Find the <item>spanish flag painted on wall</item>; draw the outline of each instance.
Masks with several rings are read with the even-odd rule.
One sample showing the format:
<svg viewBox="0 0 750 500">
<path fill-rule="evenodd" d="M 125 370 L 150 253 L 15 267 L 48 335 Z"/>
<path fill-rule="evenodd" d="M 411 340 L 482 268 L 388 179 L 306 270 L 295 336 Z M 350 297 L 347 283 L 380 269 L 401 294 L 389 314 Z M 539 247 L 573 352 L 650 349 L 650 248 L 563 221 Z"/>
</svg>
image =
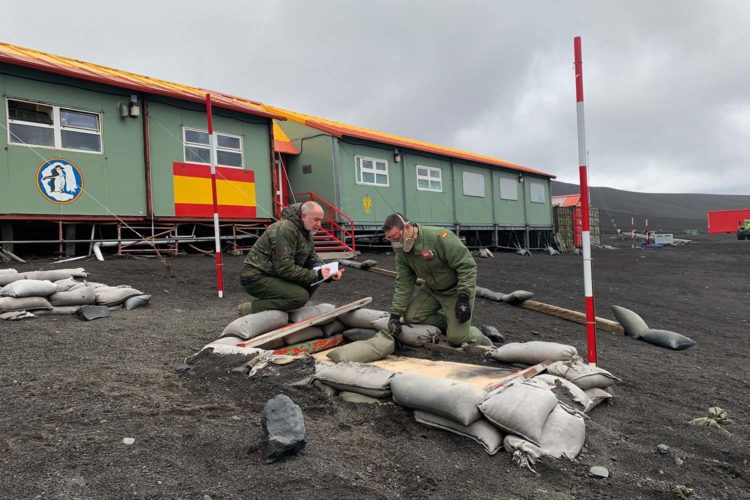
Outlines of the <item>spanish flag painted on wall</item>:
<svg viewBox="0 0 750 500">
<path fill-rule="evenodd" d="M 173 170 L 175 217 L 213 217 L 213 208 L 210 169 L 208 165 L 202 165 L 174 162 Z M 229 218 L 256 218 L 256 198 L 254 176 L 254 171 L 235 168 L 217 167 L 216 174 L 218 212 L 220 217 Z"/>
</svg>

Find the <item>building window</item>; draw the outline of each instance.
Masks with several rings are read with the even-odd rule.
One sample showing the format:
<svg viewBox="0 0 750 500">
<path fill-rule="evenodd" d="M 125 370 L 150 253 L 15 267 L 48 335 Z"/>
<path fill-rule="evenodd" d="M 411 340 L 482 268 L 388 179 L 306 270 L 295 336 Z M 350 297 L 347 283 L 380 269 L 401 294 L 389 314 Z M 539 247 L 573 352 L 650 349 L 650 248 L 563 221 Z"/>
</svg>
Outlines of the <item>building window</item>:
<svg viewBox="0 0 750 500">
<path fill-rule="evenodd" d="M 371 158 L 360 156 L 355 156 L 356 174 L 356 183 L 359 184 L 389 187 L 388 161 L 384 160 Z"/>
<path fill-rule="evenodd" d="M 36 146 L 96 153 L 102 153 L 101 120 L 100 114 L 88 112 L 52 105 L 8 99 L 7 103 L 8 117 L 8 143 L 27 146 Z"/>
<path fill-rule="evenodd" d="M 183 128 L 184 151 L 185 161 L 189 163 L 206 164 L 210 164 L 210 156 L 209 135 L 207 131 L 197 129 Z M 217 165 L 221 166 L 243 168 L 243 159 L 242 138 L 239 136 L 221 133 L 215 133 L 216 139 Z"/>
<path fill-rule="evenodd" d="M 463 172 L 463 194 L 467 196 L 478 197 L 485 197 L 485 178 L 483 174 L 468 172 Z"/>
<path fill-rule="evenodd" d="M 545 203 L 545 188 L 544 184 L 536 182 L 529 182 L 530 192 L 530 201 L 533 203 Z"/>
<path fill-rule="evenodd" d="M 518 200 L 518 181 L 514 178 L 509 178 L 500 176 L 500 199 L 507 200 Z"/>
<path fill-rule="evenodd" d="M 442 171 L 440 168 L 416 165 L 417 189 L 423 191 L 427 191 L 442 192 Z"/>
</svg>

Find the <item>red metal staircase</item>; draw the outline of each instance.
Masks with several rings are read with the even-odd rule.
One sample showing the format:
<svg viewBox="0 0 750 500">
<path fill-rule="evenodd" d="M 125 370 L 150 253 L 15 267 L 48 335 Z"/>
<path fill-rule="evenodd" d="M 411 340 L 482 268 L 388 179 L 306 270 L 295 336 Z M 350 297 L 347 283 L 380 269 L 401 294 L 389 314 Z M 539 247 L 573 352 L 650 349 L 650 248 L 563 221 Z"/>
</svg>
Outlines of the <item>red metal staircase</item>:
<svg viewBox="0 0 750 500">
<path fill-rule="evenodd" d="M 320 204 L 324 209 L 327 214 L 327 218 L 322 222 L 321 228 L 314 237 L 315 249 L 317 253 L 355 253 L 356 249 L 354 227 L 354 221 L 352 219 L 326 200 L 313 192 L 294 193 L 297 202 L 314 201 Z"/>
</svg>

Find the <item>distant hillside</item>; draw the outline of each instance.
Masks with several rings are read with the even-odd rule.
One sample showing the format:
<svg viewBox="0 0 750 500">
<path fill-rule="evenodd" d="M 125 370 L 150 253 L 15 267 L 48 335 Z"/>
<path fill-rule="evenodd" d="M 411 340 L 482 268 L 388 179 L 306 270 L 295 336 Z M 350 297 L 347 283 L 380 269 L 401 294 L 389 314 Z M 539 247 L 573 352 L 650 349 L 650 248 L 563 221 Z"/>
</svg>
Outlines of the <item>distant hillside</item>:
<svg viewBox="0 0 750 500">
<path fill-rule="evenodd" d="M 614 226 L 610 219 L 614 219 L 616 226 L 624 231 L 630 231 L 631 217 L 635 217 L 635 225 L 640 231 L 644 225 L 644 214 L 648 214 L 650 228 L 658 231 L 673 232 L 680 232 L 684 229 L 697 229 L 705 233 L 707 224 L 706 215 L 709 210 L 750 209 L 750 195 L 725 195 L 681 193 L 645 193 L 625 191 L 604 187 L 591 187 L 591 203 L 593 207 L 600 209 L 601 229 L 605 232 L 614 232 Z M 579 185 L 552 181 L 551 186 L 552 195 L 572 194 L 579 193 Z"/>
</svg>

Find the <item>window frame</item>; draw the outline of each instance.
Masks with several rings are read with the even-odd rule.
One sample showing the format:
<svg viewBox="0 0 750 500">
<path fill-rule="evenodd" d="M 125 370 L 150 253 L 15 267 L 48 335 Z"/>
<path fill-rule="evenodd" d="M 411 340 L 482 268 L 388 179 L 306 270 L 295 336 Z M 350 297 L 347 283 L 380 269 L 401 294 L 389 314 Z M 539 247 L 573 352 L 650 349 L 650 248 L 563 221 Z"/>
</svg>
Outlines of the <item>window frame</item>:
<svg viewBox="0 0 750 500">
<path fill-rule="evenodd" d="M 529 194 L 530 194 L 529 198 L 531 203 L 546 204 L 547 195 L 547 191 L 545 188 L 545 184 L 541 182 L 529 181 Z M 541 201 L 535 200 L 535 188 L 537 185 L 541 190 Z M 536 193 L 539 193 L 538 189 Z"/>
<path fill-rule="evenodd" d="M 6 109 L 6 135 L 8 145 L 32 148 L 39 148 L 60 150 L 88 154 L 104 155 L 104 137 L 102 113 L 68 106 L 63 106 L 45 102 L 7 96 L 5 99 Z M 30 122 L 22 120 L 12 119 L 10 115 L 10 102 L 13 101 L 29 104 L 46 106 L 52 108 L 52 125 Z M 53 130 L 53 146 L 43 145 L 19 143 L 12 139 L 11 128 L 11 124 L 15 124 Z M 62 131 L 68 131 L 98 136 L 100 149 L 96 151 L 67 147 L 63 147 L 62 142 Z M 63 126 L 61 120 L 61 110 L 97 116 L 98 127 L 97 131 L 80 127 L 68 126 Z"/>
<path fill-rule="evenodd" d="M 216 149 L 217 153 L 216 164 L 217 167 L 241 169 L 245 169 L 244 142 L 242 136 L 221 132 L 213 131 L 216 138 Z M 202 133 L 208 135 L 208 130 L 191 127 L 182 125 L 182 140 L 183 158 L 185 163 L 204 165 L 210 165 L 210 162 L 193 161 L 187 159 L 186 149 L 188 146 L 201 148 L 209 151 L 209 159 L 210 157 L 210 137 L 209 144 L 198 143 L 192 142 L 188 142 L 186 136 L 188 131 Z M 240 153 L 241 165 L 226 165 L 219 162 L 218 153 L 220 151 L 235 153 Z M 219 135 L 239 140 L 239 149 L 223 147 L 219 146 Z"/>
<path fill-rule="evenodd" d="M 462 173 L 462 188 L 463 196 L 466 196 L 478 198 L 486 198 L 486 181 L 484 173 L 480 173 L 463 170 Z M 467 182 L 466 181 L 466 176 L 467 174 L 471 176 L 477 176 L 481 178 L 482 182 L 483 194 L 468 194 L 466 191 Z"/>
<path fill-rule="evenodd" d="M 419 165 L 417 164 L 415 169 L 416 173 L 416 183 L 418 191 L 434 192 L 438 192 L 443 193 L 442 168 L 423 165 Z M 427 180 L 428 184 L 428 188 L 422 188 L 418 185 L 420 180 Z M 439 182 L 440 184 L 440 189 L 432 189 L 430 182 Z M 439 174 L 436 181 L 435 178 L 430 176 L 430 172 L 435 172 L 435 170 Z M 427 175 L 420 175 L 420 169 L 426 169 Z"/>
<path fill-rule="evenodd" d="M 517 178 L 506 177 L 501 175 L 499 178 L 499 194 L 500 200 L 509 201 L 518 201 L 519 199 L 518 187 L 520 183 L 518 182 Z M 511 185 L 515 186 L 515 198 L 504 197 L 503 192 L 503 185 Z"/>
<path fill-rule="evenodd" d="M 354 159 L 355 161 L 355 183 L 359 185 L 365 185 L 379 187 L 390 187 L 390 181 L 389 164 L 388 160 L 360 155 L 355 155 Z M 371 169 L 366 170 L 374 175 L 375 182 L 367 182 L 362 180 L 364 167 L 363 162 L 364 160 L 368 160 L 372 162 L 373 166 Z M 376 162 L 380 162 L 385 164 L 385 171 L 378 171 L 375 167 Z M 386 184 L 377 183 L 377 175 L 386 175 Z"/>
</svg>

